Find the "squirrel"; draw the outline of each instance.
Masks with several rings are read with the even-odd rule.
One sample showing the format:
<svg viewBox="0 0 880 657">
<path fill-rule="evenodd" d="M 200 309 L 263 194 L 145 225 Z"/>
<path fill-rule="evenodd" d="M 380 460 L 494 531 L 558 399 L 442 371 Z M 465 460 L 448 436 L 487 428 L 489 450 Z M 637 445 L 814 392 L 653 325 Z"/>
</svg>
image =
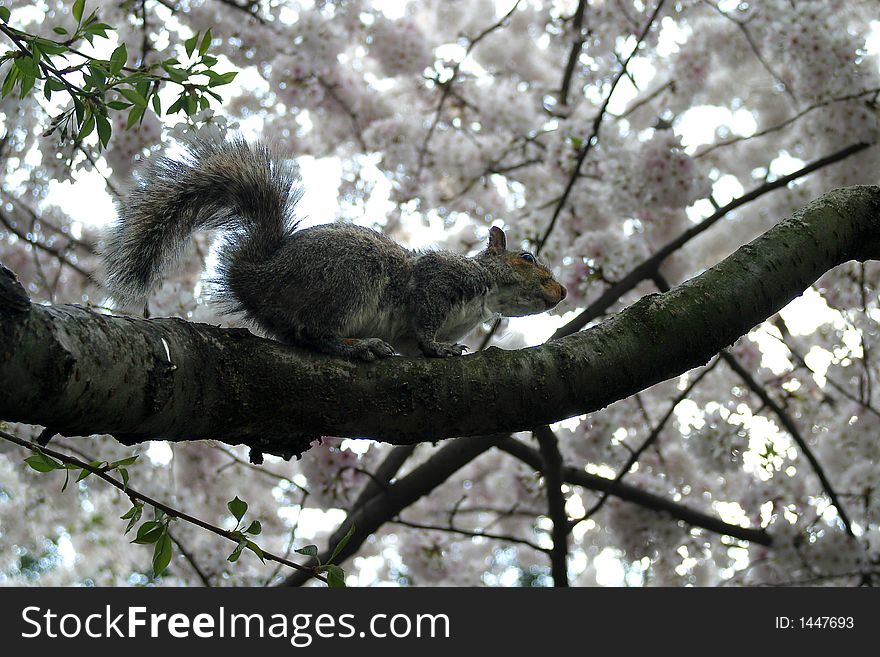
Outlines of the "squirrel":
<svg viewBox="0 0 880 657">
<path fill-rule="evenodd" d="M 278 341 L 356 360 L 372 361 L 394 355 L 457 356 L 468 348 L 456 342 L 482 322 L 497 316 L 526 316 L 550 310 L 566 297 L 566 290 L 531 252 L 507 249 L 504 230 L 492 226 L 486 248 L 470 258 L 447 251 L 412 251 L 383 234 L 357 225 L 334 222 L 300 229 L 293 211 L 302 194 L 297 165 L 275 155 L 265 143 L 252 144 L 238 137 L 226 140 L 194 139 L 181 158 L 157 157 L 141 171 L 134 189 L 120 204 L 118 222 L 112 228 L 103 251 L 109 289 L 122 302 L 144 296 L 157 285 L 166 266 L 180 255 L 191 234 L 198 229 L 222 229 L 226 236 L 220 249 L 215 294 L 228 312 L 242 312 L 250 322 Z"/>
</svg>

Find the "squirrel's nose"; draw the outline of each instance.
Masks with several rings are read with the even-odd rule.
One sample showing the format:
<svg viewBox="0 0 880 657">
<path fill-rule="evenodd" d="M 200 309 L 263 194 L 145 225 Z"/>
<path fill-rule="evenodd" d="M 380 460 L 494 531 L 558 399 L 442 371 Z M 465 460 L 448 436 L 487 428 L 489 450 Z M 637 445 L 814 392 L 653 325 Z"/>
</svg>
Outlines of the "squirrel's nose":
<svg viewBox="0 0 880 657">
<path fill-rule="evenodd" d="M 567 295 L 567 291 L 565 287 L 561 284 L 559 285 L 560 289 L 560 302 L 565 299 Z"/>
</svg>

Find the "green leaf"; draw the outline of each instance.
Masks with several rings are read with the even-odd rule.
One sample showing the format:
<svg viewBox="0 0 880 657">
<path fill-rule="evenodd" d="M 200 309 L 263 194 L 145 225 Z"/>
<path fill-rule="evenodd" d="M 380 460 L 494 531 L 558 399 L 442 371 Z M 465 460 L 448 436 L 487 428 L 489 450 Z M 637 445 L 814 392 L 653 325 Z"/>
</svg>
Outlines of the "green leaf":
<svg viewBox="0 0 880 657">
<path fill-rule="evenodd" d="M 183 107 L 186 97 L 185 93 L 182 93 L 174 103 L 167 109 L 166 113 L 169 115 L 179 112 Z"/>
<path fill-rule="evenodd" d="M 0 87 L 0 97 L 5 97 L 11 92 L 14 87 L 17 80 L 19 79 L 20 73 L 19 69 L 13 66 L 9 68 L 9 71 L 3 83 L 2 87 Z"/>
<path fill-rule="evenodd" d="M 120 101 L 111 101 L 106 104 L 110 109 L 117 110 L 117 111 L 126 109 L 133 106 L 131 103 Z"/>
<path fill-rule="evenodd" d="M 84 120 L 85 110 L 85 105 L 78 97 L 74 96 L 73 99 L 75 113 L 77 118 L 77 122 L 80 123 Z"/>
<path fill-rule="evenodd" d="M 141 120 L 144 115 L 146 108 L 144 107 L 133 107 L 128 116 L 126 124 L 126 129 L 130 129 L 134 124 Z"/>
<path fill-rule="evenodd" d="M 33 59 L 30 57 L 16 57 L 14 61 L 15 66 L 20 70 L 22 74 L 32 77 L 37 77 L 39 74 L 39 70 Z"/>
<path fill-rule="evenodd" d="M 349 541 L 355 531 L 355 525 L 352 525 L 342 539 L 338 542 L 333 551 L 330 558 L 328 559 L 328 563 L 331 563 L 342 550 Z"/>
<path fill-rule="evenodd" d="M 165 531 L 155 545 L 152 564 L 153 568 L 154 576 L 159 577 L 166 569 L 170 562 L 172 555 L 172 541 Z"/>
<path fill-rule="evenodd" d="M 236 70 L 221 74 L 208 70 L 203 73 L 209 78 L 208 86 L 211 87 L 221 86 L 229 83 L 233 81 L 237 75 Z"/>
<path fill-rule="evenodd" d="M 62 469 L 64 466 L 59 462 L 53 459 L 47 455 L 41 452 L 37 452 L 25 459 L 24 460 L 31 468 L 39 472 L 49 472 L 58 469 Z"/>
<path fill-rule="evenodd" d="M 145 97 L 132 88 L 120 87 L 117 89 L 121 95 L 138 107 L 147 107 L 147 101 Z"/>
<path fill-rule="evenodd" d="M 106 116 L 98 115 L 96 118 L 96 125 L 100 143 L 102 147 L 106 148 L 107 145 L 111 136 L 112 130 L 110 123 Z"/>
<path fill-rule="evenodd" d="M 295 552 L 303 555 L 317 557 L 318 553 L 318 549 L 316 545 L 307 545 L 299 549 L 296 549 Z"/>
<path fill-rule="evenodd" d="M 49 79 L 44 82 L 43 87 L 44 96 L 49 101 L 53 92 L 57 90 L 54 86 L 50 83 L 54 81 L 53 79 Z"/>
<path fill-rule="evenodd" d="M 265 562 L 263 552 L 259 546 L 255 543 L 249 540 L 246 543 L 246 547 L 256 554 L 262 562 Z"/>
<path fill-rule="evenodd" d="M 249 526 L 245 531 L 246 533 L 254 535 L 259 535 L 261 532 L 261 523 L 255 519 Z"/>
<path fill-rule="evenodd" d="M 246 544 L 245 542 L 240 542 L 230 555 L 227 558 L 227 560 L 233 563 L 237 561 L 240 556 L 242 551 Z"/>
<path fill-rule="evenodd" d="M 120 466 L 127 466 L 133 464 L 139 457 L 139 455 L 134 455 L 113 462 L 109 464 L 108 469 L 114 469 Z"/>
<path fill-rule="evenodd" d="M 53 32 L 60 35 L 67 35 L 68 31 L 64 28 L 60 26 L 57 26 L 53 28 Z"/>
<path fill-rule="evenodd" d="M 109 64 L 96 60 L 89 63 L 88 67 L 92 75 L 84 77 L 95 87 L 98 88 L 104 88 L 106 83 L 106 79 L 109 74 Z"/>
<path fill-rule="evenodd" d="M 345 574 L 343 569 L 336 565 L 329 564 L 319 569 L 324 571 L 327 573 L 329 588 L 346 588 L 345 579 Z"/>
<path fill-rule="evenodd" d="M 163 65 L 163 68 L 172 80 L 177 83 L 180 84 L 184 83 L 189 77 L 189 72 L 185 70 L 177 68 L 173 66 L 167 65 Z"/>
<path fill-rule="evenodd" d="M 143 505 L 135 503 L 132 508 L 125 515 L 121 516 L 121 519 L 129 519 L 129 522 L 124 532 L 124 535 L 128 533 L 141 518 L 143 510 Z"/>
<path fill-rule="evenodd" d="M 119 467 L 118 470 L 121 476 L 123 483 L 123 489 L 127 489 L 129 478 L 129 474 L 127 468 Z"/>
<path fill-rule="evenodd" d="M 23 76 L 21 81 L 20 88 L 20 98 L 24 98 L 28 94 L 35 84 L 36 78 L 31 76 Z"/>
<path fill-rule="evenodd" d="M 150 92 L 151 82 L 151 78 L 138 77 L 137 75 L 132 75 L 127 79 L 136 81 L 134 87 L 141 96 L 148 99 Z"/>
<path fill-rule="evenodd" d="M 138 510 L 143 508 L 137 505 L 133 505 L 131 509 L 121 516 L 120 515 L 120 519 L 129 519 L 133 517 L 137 514 Z"/>
<path fill-rule="evenodd" d="M 68 52 L 68 47 L 51 40 L 37 37 L 34 42 L 39 45 L 41 51 L 50 55 L 59 55 Z"/>
<path fill-rule="evenodd" d="M 73 16 L 78 22 L 81 22 L 84 9 L 85 0 L 76 0 L 73 5 L 72 12 Z"/>
<path fill-rule="evenodd" d="M 199 46 L 199 55 L 204 56 L 207 52 L 210 46 L 212 39 L 211 31 L 212 30 L 208 29 L 205 34 Z"/>
<path fill-rule="evenodd" d="M 76 141 L 81 141 L 91 133 L 95 126 L 95 115 L 89 112 L 76 138 Z"/>
<path fill-rule="evenodd" d="M 120 44 L 113 52 L 110 58 L 110 72 L 115 75 L 121 71 L 127 60 L 128 56 L 125 44 Z"/>
<path fill-rule="evenodd" d="M 92 23 L 86 26 L 83 30 L 86 34 L 98 36 L 105 38 L 107 37 L 106 30 L 114 30 L 114 28 L 108 24 L 95 22 L 97 23 Z"/>
<path fill-rule="evenodd" d="M 4 6 L 0 6 L 0 20 L 7 23 L 10 17 L 10 10 Z"/>
<path fill-rule="evenodd" d="M 161 111 L 161 102 L 158 94 L 154 94 L 152 98 L 152 105 L 154 111 L 157 116 L 161 116 L 162 112 Z"/>
<path fill-rule="evenodd" d="M 83 467 L 79 476 L 76 481 L 78 482 L 84 479 L 94 473 L 90 470 Z M 103 461 L 90 461 L 89 465 L 97 469 L 102 465 Z"/>
<path fill-rule="evenodd" d="M 132 542 L 138 544 L 149 544 L 154 543 L 165 533 L 165 527 L 162 523 L 154 521 L 145 521 L 139 528 L 136 537 Z"/>
<path fill-rule="evenodd" d="M 243 517 L 247 510 L 248 504 L 236 496 L 234 499 L 228 502 L 227 506 L 231 514 L 239 521 Z"/>
<path fill-rule="evenodd" d="M 135 502 L 130 510 L 120 517 L 120 519 L 127 519 L 129 522 L 124 532 L 126 535 L 141 518 L 143 510 L 143 505 Z"/>
<path fill-rule="evenodd" d="M 198 31 L 194 36 L 184 41 L 184 45 L 188 56 L 191 57 L 196 47 L 198 41 L 199 35 Z"/>
</svg>

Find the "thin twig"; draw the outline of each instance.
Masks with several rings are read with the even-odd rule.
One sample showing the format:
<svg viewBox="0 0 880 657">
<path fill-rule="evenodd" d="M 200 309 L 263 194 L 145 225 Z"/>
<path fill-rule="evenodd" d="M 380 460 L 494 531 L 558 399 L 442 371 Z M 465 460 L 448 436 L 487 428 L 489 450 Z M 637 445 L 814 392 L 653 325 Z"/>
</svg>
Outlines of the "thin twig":
<svg viewBox="0 0 880 657">
<path fill-rule="evenodd" d="M 469 43 L 462 58 L 453 67 L 451 76 L 446 82 L 442 83 L 442 92 L 434 113 L 434 117 L 417 154 L 417 165 L 414 180 L 419 181 L 424 167 L 428 148 L 432 137 L 439 123 L 443 108 L 451 93 L 452 87 L 456 80 L 461 66 L 476 45 L 491 33 L 504 26 L 519 6 L 521 0 L 517 0 L 511 9 L 499 20 L 485 29 L 472 39 L 468 39 Z"/>
<path fill-rule="evenodd" d="M 184 557 L 205 587 L 212 587 L 213 585 L 208 576 L 199 565 L 192 554 L 187 550 L 182 542 L 170 531 L 168 531 L 168 535 L 172 542 L 177 546 L 179 551 Z"/>
<path fill-rule="evenodd" d="M 587 308 L 553 334 L 550 339 L 557 339 L 576 332 L 601 315 L 621 297 L 641 282 L 652 278 L 658 270 L 663 261 L 697 236 L 719 221 L 732 211 L 770 192 L 785 186 L 795 180 L 824 167 L 843 160 L 874 145 L 875 144 L 861 142 L 846 147 L 836 152 L 815 161 L 790 174 L 764 184 L 733 200 L 699 223 L 687 230 L 643 261 L 607 290 Z"/>
<path fill-rule="evenodd" d="M 36 443 L 22 439 L 0 430 L 0 437 L 8 441 L 37 453 L 42 452 L 62 462 L 90 472 L 121 491 L 131 499 L 140 501 L 164 512 L 170 517 L 179 519 L 202 528 L 238 544 L 239 540 L 232 532 L 216 526 L 152 498 L 138 491 L 105 473 L 105 469 L 99 468 L 47 447 L 41 447 Z M 326 582 L 326 576 L 316 573 L 315 568 L 304 566 L 264 550 L 263 555 L 265 559 L 283 564 L 317 579 Z"/>
<path fill-rule="evenodd" d="M 822 486 L 838 513 L 848 534 L 854 538 L 850 520 L 823 468 L 806 442 L 792 417 L 772 398 L 764 387 L 742 366 L 737 358 L 727 350 L 721 350 L 720 356 L 743 381 L 747 386 L 776 416 L 802 452 L 820 481 Z M 658 273 L 654 278 L 658 288 L 663 292 L 668 291 L 670 287 L 668 282 Z"/>
<path fill-rule="evenodd" d="M 590 136 L 585 141 L 581 148 L 565 189 L 557 204 L 545 233 L 538 243 L 536 249 L 537 254 L 541 252 L 552 232 L 574 186 L 579 177 L 582 164 L 593 147 L 598 141 L 599 128 L 606 114 L 607 108 L 618 84 L 626 72 L 630 62 L 638 51 L 641 44 L 647 36 L 664 4 L 665 0 L 658 0 L 657 4 L 631 52 L 624 61 L 620 69 L 613 79 L 608 92 L 599 110 L 594 119 Z"/>
<path fill-rule="evenodd" d="M 573 16 L 572 32 L 576 35 L 573 40 L 563 76 L 559 97 L 559 104 L 563 106 L 567 105 L 571 82 L 577 61 L 580 56 L 584 42 L 586 37 L 583 33 L 583 24 L 585 11 L 587 4 L 587 0 L 580 0 Z"/>
<path fill-rule="evenodd" d="M 698 152 L 692 158 L 699 159 L 719 148 L 761 137 L 784 128 L 794 123 L 801 118 L 815 110 L 837 103 L 853 100 L 880 92 L 880 87 L 860 92 L 832 98 L 815 103 L 779 123 L 746 136 L 741 135 L 713 144 Z"/>
<path fill-rule="evenodd" d="M 398 517 L 389 521 L 396 524 L 416 529 L 438 531 L 457 534 L 472 537 L 478 537 L 525 545 L 539 552 L 547 553 L 550 551 L 526 539 L 508 535 L 485 532 L 478 530 L 471 530 L 463 529 L 452 526 L 433 525 L 406 521 Z"/>
<path fill-rule="evenodd" d="M 661 420 L 652 430 L 640 447 L 632 452 L 626 463 L 619 471 L 608 490 L 603 493 L 595 504 L 580 517 L 571 521 L 571 528 L 590 518 L 603 507 L 610 495 L 614 493 L 616 488 L 647 449 L 656 442 L 668 422 L 671 418 L 677 406 L 688 397 L 701 380 L 715 368 L 719 362 L 717 358 L 704 368 L 672 402 L 667 412 Z"/>
</svg>

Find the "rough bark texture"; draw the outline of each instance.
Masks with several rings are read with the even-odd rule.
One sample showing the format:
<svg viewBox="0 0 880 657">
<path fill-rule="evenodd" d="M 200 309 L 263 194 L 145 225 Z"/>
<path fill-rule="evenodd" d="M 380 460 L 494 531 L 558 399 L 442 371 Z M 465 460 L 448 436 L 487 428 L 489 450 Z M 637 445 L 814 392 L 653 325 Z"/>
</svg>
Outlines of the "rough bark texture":
<svg viewBox="0 0 880 657">
<path fill-rule="evenodd" d="M 126 445 L 156 438 L 175 441 L 210 438 L 284 456 L 301 453 L 319 435 L 366 437 L 398 444 L 524 430 L 594 410 L 700 365 L 789 302 L 826 271 L 851 259 L 863 260 L 880 257 L 880 187 L 852 187 L 833 191 L 802 209 L 703 274 L 663 294 L 650 295 L 598 326 L 535 348 L 508 351 L 492 348 L 477 354 L 449 359 L 393 358 L 374 364 L 354 363 L 309 353 L 254 336 L 248 332 L 194 324 L 178 319 L 140 319 L 103 315 L 75 306 L 27 305 L 10 275 L 0 276 L 0 416 L 3 420 L 39 424 L 65 436 L 110 433 Z"/>
</svg>

